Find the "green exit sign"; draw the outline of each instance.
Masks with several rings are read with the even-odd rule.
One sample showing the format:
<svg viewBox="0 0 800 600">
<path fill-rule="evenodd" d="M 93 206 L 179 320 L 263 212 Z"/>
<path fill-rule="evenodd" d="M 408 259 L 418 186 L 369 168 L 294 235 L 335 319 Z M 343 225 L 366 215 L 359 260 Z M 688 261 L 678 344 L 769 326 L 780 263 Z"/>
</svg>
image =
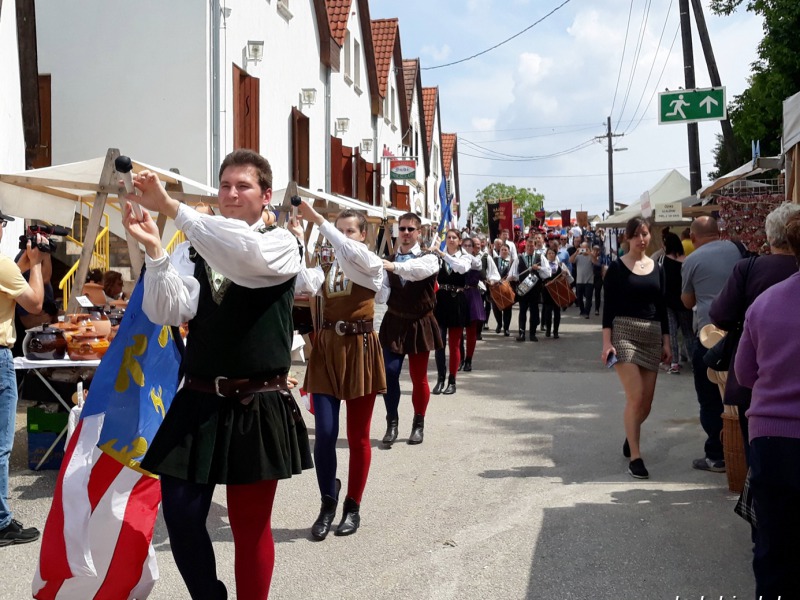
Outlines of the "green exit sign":
<svg viewBox="0 0 800 600">
<path fill-rule="evenodd" d="M 659 124 L 682 123 L 689 123 L 710 120 L 723 120 L 727 118 L 724 86 L 704 89 L 667 91 L 659 94 Z"/>
</svg>

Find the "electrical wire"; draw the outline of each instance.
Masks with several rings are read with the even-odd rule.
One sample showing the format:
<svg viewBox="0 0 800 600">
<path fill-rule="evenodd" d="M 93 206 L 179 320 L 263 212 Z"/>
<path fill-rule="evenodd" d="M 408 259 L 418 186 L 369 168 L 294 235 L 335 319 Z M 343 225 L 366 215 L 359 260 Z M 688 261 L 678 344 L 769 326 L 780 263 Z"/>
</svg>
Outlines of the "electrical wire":
<svg viewBox="0 0 800 600">
<path fill-rule="evenodd" d="M 484 177 L 491 177 L 499 180 L 511 178 L 546 179 L 563 179 L 591 177 L 608 177 L 608 173 L 584 174 L 554 175 L 500 175 L 485 173 L 469 173 L 461 172 L 459 176 Z M 614 176 L 621 175 L 635 175 L 640 174 L 670 171 L 674 169 L 689 169 L 688 165 L 647 170 L 614 172 Z M 701 167 L 711 165 L 715 163 L 709 162 L 701 163 Z"/>
<path fill-rule="evenodd" d="M 613 99 L 610 114 L 613 114 L 619 87 L 624 61 L 627 45 L 628 36 L 634 1 L 635 0 L 631 0 L 625 35 L 621 60 Z"/>
<path fill-rule="evenodd" d="M 571 1 L 572 0 L 564 0 L 561 4 L 539 19 L 521 31 L 493 46 L 480 52 L 465 58 L 452 62 L 430 67 L 421 67 L 421 70 L 430 70 L 439 69 L 452 66 L 471 60 L 487 53 L 505 44 L 528 31 L 548 18 Z"/>
<path fill-rule="evenodd" d="M 523 140 L 532 139 L 555 136 L 558 135 L 570 134 L 591 129 L 594 129 L 599 125 L 593 124 L 566 131 L 554 132 L 537 135 L 526 136 L 510 138 L 506 138 L 490 140 L 480 140 L 480 143 L 486 144 L 487 143 L 492 143 Z M 460 140 L 467 140 L 467 138 L 459 137 Z"/>
<path fill-rule="evenodd" d="M 557 152 L 546 155 L 523 157 L 509 157 L 484 155 L 484 156 L 471 154 L 459 151 L 459 157 L 463 156 L 485 160 L 489 160 L 503 162 L 525 162 L 555 158 L 577 152 L 586 148 L 594 144 L 594 139 L 590 139 L 576 146 Z"/>
<path fill-rule="evenodd" d="M 647 0 L 643 12 L 642 23 L 637 41 L 636 49 L 635 49 L 631 67 L 631 71 L 622 105 L 614 132 L 616 133 L 620 122 L 624 113 L 633 84 L 638 65 L 638 61 L 641 51 L 646 30 L 652 0 Z"/>
</svg>

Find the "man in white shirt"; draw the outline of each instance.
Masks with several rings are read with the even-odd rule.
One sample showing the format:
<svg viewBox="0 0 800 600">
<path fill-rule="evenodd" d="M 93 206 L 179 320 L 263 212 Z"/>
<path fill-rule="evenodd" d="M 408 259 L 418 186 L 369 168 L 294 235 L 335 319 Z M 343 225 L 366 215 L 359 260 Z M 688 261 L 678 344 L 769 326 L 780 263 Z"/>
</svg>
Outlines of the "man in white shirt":
<svg viewBox="0 0 800 600">
<path fill-rule="evenodd" d="M 508 229 L 503 229 L 500 234 L 500 238 L 503 242 L 503 243 L 509 247 L 510 256 L 512 261 L 516 260 L 518 253 L 515 242 L 510 239 L 510 233 Z"/>
<path fill-rule="evenodd" d="M 381 323 L 379 337 L 383 350 L 386 373 L 387 392 L 384 397 L 387 413 L 387 429 L 382 441 L 386 445 L 393 444 L 398 435 L 400 392 L 400 374 L 405 356 L 409 357 L 409 372 L 412 383 L 412 404 L 414 408 L 412 431 L 407 443 L 412 445 L 422 443 L 424 435 L 424 419 L 430 395 L 427 373 L 430 352 L 443 347 L 440 331 L 433 312 L 435 305 L 434 286 L 439 269 L 439 259 L 431 252 L 423 252 L 419 244 L 421 221 L 415 213 L 406 213 L 400 217 L 398 227 L 399 234 L 395 255 L 384 261 L 385 275 L 382 290 L 376 295 L 375 302 L 387 304 L 387 311 Z"/>
<path fill-rule="evenodd" d="M 272 173 L 268 161 L 251 150 L 237 150 L 227 156 L 220 167 L 219 217 L 202 214 L 168 196 L 155 173 L 144 171 L 134 176 L 134 185 L 143 195 L 127 198 L 173 219 L 190 243 L 170 258 L 162 249 L 158 228 L 148 211 L 137 217 L 128 204 L 124 219 L 127 231 L 146 248 L 144 311 L 152 322 L 170 326 L 189 321 L 190 337 L 183 360 L 185 379 L 141 464 L 144 469 L 161 475 L 162 504 L 173 556 L 192 598 L 227 598 L 227 589 L 217 578 L 214 550 L 205 525 L 216 483 L 227 485 L 228 512 L 236 553 L 236 585 L 238 597 L 268 597 L 275 556 L 270 517 L 278 481 L 312 467 L 308 437 L 297 407 L 287 391 L 293 333 L 291 316 L 295 277 L 301 268 L 302 248 L 289 230 L 265 226 L 261 217 L 271 198 Z"/>
</svg>

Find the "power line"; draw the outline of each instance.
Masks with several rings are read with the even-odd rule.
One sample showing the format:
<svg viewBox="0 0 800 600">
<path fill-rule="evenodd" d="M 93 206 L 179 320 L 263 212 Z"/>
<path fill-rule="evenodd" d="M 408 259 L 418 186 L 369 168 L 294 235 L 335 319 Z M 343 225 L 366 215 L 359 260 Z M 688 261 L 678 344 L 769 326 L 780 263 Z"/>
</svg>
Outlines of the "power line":
<svg viewBox="0 0 800 600">
<path fill-rule="evenodd" d="M 575 133 L 591 129 L 595 129 L 598 125 L 597 124 L 587 125 L 587 126 L 574 129 L 567 131 L 554 132 L 536 135 L 489 140 L 480 140 L 480 142 L 484 144 L 488 143 L 492 143 L 523 140 L 541 138 Z M 460 137 L 459 140 L 468 141 L 471 141 L 466 138 Z"/>
<path fill-rule="evenodd" d="M 624 113 L 633 83 L 638 64 L 638 59 L 640 55 L 648 20 L 652 0 L 648 0 L 645 6 L 643 14 L 642 23 L 637 41 L 637 45 L 634 54 L 632 62 L 631 71 L 624 99 L 615 130 L 616 133 L 620 121 Z"/>
<path fill-rule="evenodd" d="M 545 20 L 570 2 L 572 0 L 564 0 L 561 4 L 552 10 L 544 16 L 521 31 L 493 46 L 476 54 L 459 60 L 444 64 L 431 67 L 421 67 L 421 70 L 431 70 L 443 68 L 459 64 L 471 60 L 489 52 L 505 44 L 526 32 Z"/>
<path fill-rule="evenodd" d="M 502 175 L 474 173 L 466 173 L 462 172 L 459 176 L 488 177 L 498 179 L 517 178 L 540 179 L 551 178 L 555 179 L 574 178 L 597 177 L 607 177 L 607 173 L 587 174 L 553 175 Z M 683 165 L 674 167 L 645 170 L 621 172 L 615 172 L 615 177 L 618 175 L 631 175 L 670 171 L 674 169 L 688 169 L 688 165 Z M 705 166 L 715 164 L 711 162 L 707 162 L 700 165 Z"/>
<path fill-rule="evenodd" d="M 627 46 L 627 41 L 632 13 L 634 0 L 631 0 L 626 28 L 625 38 L 624 39 L 623 50 L 621 58 L 620 63 L 616 85 L 610 113 L 613 114 L 619 87 L 619 83 L 621 79 L 621 75 L 624 63 L 624 59 Z"/>
<path fill-rule="evenodd" d="M 580 144 L 571 148 L 551 154 L 526 157 L 511 157 L 507 158 L 491 156 L 483 156 L 471 154 L 463 152 L 458 153 L 460 157 L 463 156 L 484 160 L 488 160 L 502 162 L 527 162 L 539 160 L 544 160 L 559 157 L 579 151 L 593 145 L 594 141 L 592 140 L 588 140 Z"/>
</svg>

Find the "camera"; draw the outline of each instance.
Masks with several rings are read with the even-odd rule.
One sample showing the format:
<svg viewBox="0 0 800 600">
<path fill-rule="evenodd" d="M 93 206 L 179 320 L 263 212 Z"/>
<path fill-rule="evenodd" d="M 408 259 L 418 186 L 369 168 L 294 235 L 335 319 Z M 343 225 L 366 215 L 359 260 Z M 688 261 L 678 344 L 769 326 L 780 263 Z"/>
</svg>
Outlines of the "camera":
<svg viewBox="0 0 800 600">
<path fill-rule="evenodd" d="M 49 238 L 52 235 L 63 236 L 71 234 L 71 229 L 56 225 L 32 225 L 27 228 L 26 233 L 19 238 L 19 250 L 26 250 L 28 241 L 30 241 L 32 246 L 36 246 L 41 252 L 52 253 L 56 250 L 57 246 L 55 241 Z M 37 233 L 45 240 L 37 245 L 36 238 Z"/>
</svg>

